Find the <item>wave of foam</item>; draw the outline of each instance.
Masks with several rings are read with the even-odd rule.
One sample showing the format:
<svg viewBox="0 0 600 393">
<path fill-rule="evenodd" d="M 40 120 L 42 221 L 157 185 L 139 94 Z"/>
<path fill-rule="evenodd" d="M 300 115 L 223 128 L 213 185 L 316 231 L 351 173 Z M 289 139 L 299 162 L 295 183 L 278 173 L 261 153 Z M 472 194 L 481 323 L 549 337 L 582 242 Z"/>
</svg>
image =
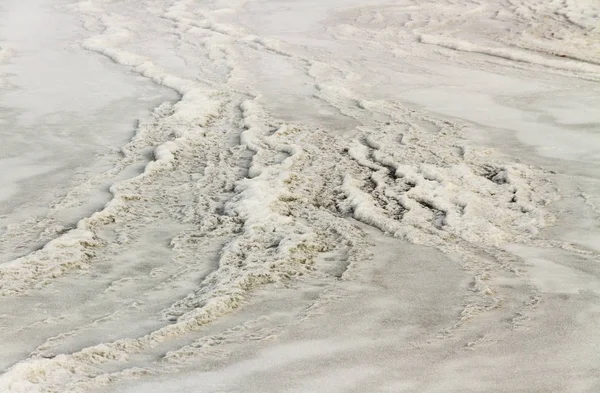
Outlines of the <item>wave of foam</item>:
<svg viewBox="0 0 600 393">
<path fill-rule="evenodd" d="M 32 356 L 17 363 L 0 377 L 0 390 L 13 393 L 84 391 L 127 378 L 167 371 L 184 358 L 194 356 L 205 343 L 194 334 L 247 303 L 260 287 L 276 290 L 312 279 L 322 279 L 328 289 L 340 280 L 354 280 L 356 271 L 369 262 L 368 240 L 356 221 L 413 243 L 435 247 L 453 256 L 472 277 L 471 290 L 457 323 L 474 318 L 501 303 L 502 297 L 488 279 L 497 271 L 520 277 L 522 265 L 499 247 L 506 242 L 543 243 L 537 233 L 554 222 L 546 207 L 557 195 L 544 170 L 520 164 L 487 149 L 466 146 L 461 123 L 445 121 L 390 100 L 375 100 L 364 97 L 354 86 L 360 71 L 344 63 L 329 62 L 294 53 L 294 47 L 270 38 L 254 36 L 235 26 L 212 22 L 210 12 L 194 12 L 195 2 L 181 0 L 166 10 L 153 2 L 149 18 L 160 29 L 166 22 L 176 38 L 190 33 L 189 42 L 176 41 L 176 45 L 199 45 L 182 57 L 191 62 L 206 58 L 207 70 L 195 79 L 158 65 L 140 44 L 140 55 L 132 50 L 139 41 L 134 30 L 146 22 L 111 15 L 111 4 L 80 3 L 78 10 L 103 27 L 100 34 L 85 41 L 83 46 L 181 94 L 181 100 L 173 106 L 165 105 L 156 109 L 154 117 L 142 123 L 134 140 L 123 148 L 123 167 L 140 158 L 151 148 L 153 158 L 139 175 L 111 186 L 112 199 L 105 207 L 41 249 L 0 268 L 1 295 L 20 296 L 65 275 L 132 250 L 140 228 L 169 220 L 189 225 L 189 231 L 173 234 L 169 244 L 179 263 L 194 268 L 210 249 L 203 242 L 222 241 L 215 267 L 183 297 L 174 299 L 155 316 L 160 326 L 137 336 L 112 340 L 52 356 L 45 355 L 58 344 L 47 340 Z M 250 51 L 280 55 L 304 71 L 313 84 L 316 98 L 361 125 L 344 136 L 326 127 L 286 121 L 267 111 L 264 97 L 232 86 L 228 81 L 247 74 L 242 54 Z M 518 52 L 484 48 L 453 39 L 421 34 L 421 42 L 497 56 L 576 71 L 598 72 L 596 65 L 559 60 Z M 319 269 L 317 259 L 326 252 L 347 254 L 336 275 Z M 154 359 L 160 353 L 161 361 L 140 369 L 136 360 L 144 356 Z M 219 48 L 219 56 L 206 55 Z"/>
</svg>

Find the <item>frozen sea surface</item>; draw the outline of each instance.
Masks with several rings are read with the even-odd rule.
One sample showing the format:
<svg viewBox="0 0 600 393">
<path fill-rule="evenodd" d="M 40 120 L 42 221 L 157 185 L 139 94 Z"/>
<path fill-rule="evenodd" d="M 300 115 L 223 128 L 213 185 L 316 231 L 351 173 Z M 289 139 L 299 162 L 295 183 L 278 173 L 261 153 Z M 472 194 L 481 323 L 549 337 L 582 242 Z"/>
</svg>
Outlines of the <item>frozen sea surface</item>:
<svg viewBox="0 0 600 393">
<path fill-rule="evenodd" d="M 129 392 L 596 392 L 600 390 L 600 49 L 599 3 L 592 1 L 497 1 L 215 0 L 50 2 L 46 0 L 10 1 L 2 5 L 0 33 L 2 145 L 0 149 L 0 392 Z"/>
</svg>

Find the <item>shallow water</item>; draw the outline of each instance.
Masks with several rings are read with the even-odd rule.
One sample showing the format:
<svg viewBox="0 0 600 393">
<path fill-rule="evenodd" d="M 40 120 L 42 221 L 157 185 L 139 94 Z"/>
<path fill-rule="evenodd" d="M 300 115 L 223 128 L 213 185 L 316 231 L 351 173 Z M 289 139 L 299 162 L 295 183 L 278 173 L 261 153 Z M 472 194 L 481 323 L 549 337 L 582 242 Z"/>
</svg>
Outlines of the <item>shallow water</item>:
<svg viewBox="0 0 600 393">
<path fill-rule="evenodd" d="M 598 131 L 597 95 L 600 73 L 593 3 L 518 1 L 455 2 L 253 1 L 100 2 L 95 0 L 69 4 L 63 11 L 83 21 L 82 50 L 61 51 L 71 28 L 48 40 L 57 44 L 47 57 L 59 62 L 72 55 L 73 73 L 82 71 L 83 56 L 106 68 L 97 90 L 138 74 L 113 98 L 88 98 L 95 110 L 69 104 L 71 97 L 85 96 L 77 83 L 47 82 L 46 91 L 58 95 L 60 108 L 40 98 L 29 77 L 20 81 L 27 89 L 13 90 L 13 124 L 47 124 L 46 143 L 35 148 L 55 157 L 56 169 L 41 165 L 35 150 L 4 162 L 13 167 L 37 164 L 10 178 L 9 201 L 36 190 L 33 181 L 59 184 L 67 195 L 24 235 L 17 225 L 2 235 L 8 261 L 0 268 L 0 341 L 8 343 L 1 359 L 0 390 L 10 392 L 434 392 L 529 391 L 596 392 L 600 387 L 597 325 L 600 317 Z M 78 128 L 74 122 L 60 132 L 49 126 L 68 117 L 63 106 L 102 122 L 111 104 L 140 121 L 133 137 Z M 149 113 L 119 104 L 146 96 L 153 105 L 168 87 L 182 97 Z M 71 184 L 40 175 L 42 170 L 77 175 Z M 19 68 L 30 73 L 42 51 L 33 51 Z M 45 9 L 38 17 L 50 27 L 60 15 Z M 105 156 L 92 162 L 80 158 L 103 149 Z M 21 220 L 15 208 L 3 219 Z M 67 145 L 77 151 L 60 160 Z M 12 132 L 12 144 L 24 143 Z M 18 238 L 26 248 L 14 248 Z"/>
<path fill-rule="evenodd" d="M 50 214 L 51 207 L 65 198 L 68 192 L 91 177 L 109 169 L 118 151 L 134 134 L 138 119 L 147 117 L 154 106 L 177 97 L 171 90 L 156 85 L 101 57 L 80 48 L 79 43 L 87 34 L 78 18 L 60 9 L 64 4 L 42 0 L 4 2 L 0 13 L 3 22 L 0 28 L 0 45 L 6 53 L 0 65 L 0 77 L 3 87 L 0 97 L 2 119 L 0 155 L 0 235 L 13 237 L 3 245 L 0 261 L 5 262 L 44 244 L 48 239 L 36 239 L 45 228 L 29 233 L 25 233 Z M 54 220 L 53 225 L 69 226 L 103 206 L 110 198 L 107 188 L 112 183 L 108 180 L 92 186 L 78 198 L 77 206 Z"/>
</svg>

